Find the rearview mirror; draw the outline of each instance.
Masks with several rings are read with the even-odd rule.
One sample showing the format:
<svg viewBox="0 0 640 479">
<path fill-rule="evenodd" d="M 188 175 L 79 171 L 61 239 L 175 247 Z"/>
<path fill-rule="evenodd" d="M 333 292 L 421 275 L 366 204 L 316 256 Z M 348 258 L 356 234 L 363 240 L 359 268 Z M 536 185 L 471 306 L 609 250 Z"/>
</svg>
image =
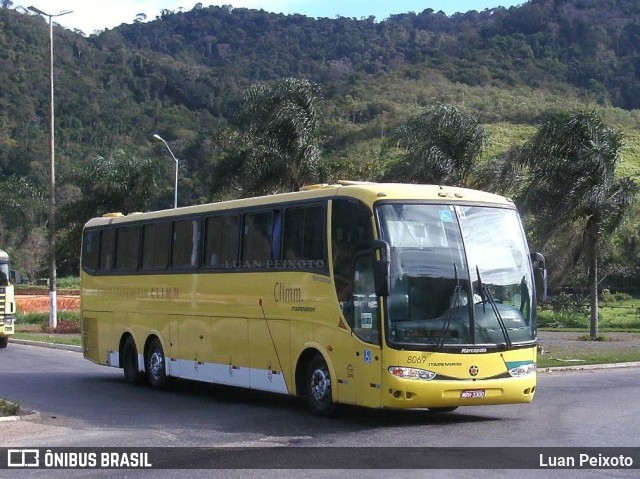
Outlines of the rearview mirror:
<svg viewBox="0 0 640 479">
<path fill-rule="evenodd" d="M 537 298 L 540 300 L 547 300 L 547 278 L 546 259 L 540 252 L 532 252 L 530 256 L 533 269 L 534 281 Z"/>
<path fill-rule="evenodd" d="M 390 247 L 388 243 L 382 240 L 373 240 L 374 260 L 374 272 L 375 292 L 377 296 L 385 297 L 389 296 L 390 286 Z"/>
</svg>

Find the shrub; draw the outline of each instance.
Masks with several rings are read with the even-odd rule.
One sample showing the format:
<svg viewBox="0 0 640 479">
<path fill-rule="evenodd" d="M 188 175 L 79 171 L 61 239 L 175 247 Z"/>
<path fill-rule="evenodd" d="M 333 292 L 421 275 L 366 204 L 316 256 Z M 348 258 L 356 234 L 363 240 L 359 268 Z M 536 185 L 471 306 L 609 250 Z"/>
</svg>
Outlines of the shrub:
<svg viewBox="0 0 640 479">
<path fill-rule="evenodd" d="M 614 296 L 610 291 L 609 289 L 603 289 L 601 295 L 601 300 L 606 303 L 611 303 L 615 300 Z"/>
<path fill-rule="evenodd" d="M 541 305 L 541 308 L 546 309 L 550 309 L 555 312 L 561 312 L 579 314 L 583 315 L 588 313 L 588 308 L 585 299 L 582 295 L 574 294 L 569 294 L 565 292 L 561 292 L 558 294 L 553 296 L 547 301 Z"/>
<path fill-rule="evenodd" d="M 16 315 L 16 324 L 35 324 L 48 323 L 49 317 L 49 313 L 23 313 L 18 311 Z M 58 310 L 58 321 L 67 321 L 79 324 L 80 320 L 79 316 L 79 312 L 71 311 L 64 311 Z"/>
<path fill-rule="evenodd" d="M 3 399 L 0 399 L 0 416 L 4 415 L 13 416 L 19 413 L 21 408 L 19 404 L 9 402 Z"/>
<path fill-rule="evenodd" d="M 51 328 L 48 323 L 43 323 L 41 326 L 41 331 L 45 333 L 56 334 L 76 334 L 80 333 L 80 325 L 76 322 L 69 321 L 65 320 L 59 320 L 56 328 Z"/>
<path fill-rule="evenodd" d="M 624 301 L 629 301 L 633 299 L 633 298 L 630 294 L 619 292 L 614 294 L 614 299 L 621 302 Z"/>
<path fill-rule="evenodd" d="M 588 327 L 589 321 L 588 316 L 579 313 L 569 312 L 556 312 L 548 310 L 542 310 L 538 312 L 538 321 L 540 327 L 557 328 L 584 328 Z"/>
</svg>

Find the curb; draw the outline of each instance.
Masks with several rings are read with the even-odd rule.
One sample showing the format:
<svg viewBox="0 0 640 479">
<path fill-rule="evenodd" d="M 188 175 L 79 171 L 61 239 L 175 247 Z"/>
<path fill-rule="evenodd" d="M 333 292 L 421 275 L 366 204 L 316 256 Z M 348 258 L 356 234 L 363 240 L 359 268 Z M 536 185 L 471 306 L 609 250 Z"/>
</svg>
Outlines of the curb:
<svg viewBox="0 0 640 479">
<path fill-rule="evenodd" d="M 40 417 L 40 413 L 36 411 L 27 411 L 30 413 L 16 416 L 0 416 L 0 422 L 4 422 L 15 421 L 26 419 L 36 419 Z M 4 400 L 5 403 L 11 404 L 15 405 L 16 404 L 9 401 Z"/>
<path fill-rule="evenodd" d="M 640 362 L 627 362 L 625 363 L 597 364 L 566 366 L 560 366 L 541 368 L 536 369 L 538 373 L 546 373 L 563 372 L 597 370 L 617 369 L 628 368 L 636 368 L 640 367 Z"/>
<path fill-rule="evenodd" d="M 66 350 L 68 351 L 82 353 L 82 347 L 80 346 L 69 345 L 54 343 L 45 342 L 30 340 L 21 339 L 10 337 L 9 341 L 13 343 L 32 346 L 42 347 L 52 349 Z"/>
<path fill-rule="evenodd" d="M 39 419 L 40 417 L 40 413 L 36 411 L 33 411 L 32 413 L 24 415 L 18 416 L 6 416 L 0 417 L 0 423 L 2 422 L 6 422 L 24 420 Z"/>
</svg>

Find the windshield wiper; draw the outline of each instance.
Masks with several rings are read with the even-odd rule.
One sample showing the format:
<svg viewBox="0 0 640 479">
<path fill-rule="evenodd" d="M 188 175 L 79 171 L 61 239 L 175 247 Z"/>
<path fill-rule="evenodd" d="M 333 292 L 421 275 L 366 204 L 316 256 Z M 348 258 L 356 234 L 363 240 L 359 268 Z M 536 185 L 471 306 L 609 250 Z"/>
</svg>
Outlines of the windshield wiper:
<svg viewBox="0 0 640 479">
<path fill-rule="evenodd" d="M 483 309 L 483 313 L 486 312 L 485 303 L 488 301 L 498 321 L 501 330 L 505 339 L 507 348 L 511 348 L 512 344 L 507 330 L 506 325 L 499 311 L 496 303 L 491 292 L 487 286 L 483 285 L 480 274 L 478 266 L 476 264 L 476 270 L 478 281 L 478 285 L 482 298 Z"/>
<path fill-rule="evenodd" d="M 439 335 L 438 340 L 436 344 L 436 349 L 439 350 L 444 346 L 446 335 L 449 331 L 451 320 L 453 313 L 453 309 L 455 306 L 460 307 L 460 295 L 461 287 L 459 281 L 456 264 L 453 262 L 454 272 L 454 276 L 456 284 L 454 288 L 453 294 L 453 298 L 451 306 L 448 311 Z"/>
</svg>

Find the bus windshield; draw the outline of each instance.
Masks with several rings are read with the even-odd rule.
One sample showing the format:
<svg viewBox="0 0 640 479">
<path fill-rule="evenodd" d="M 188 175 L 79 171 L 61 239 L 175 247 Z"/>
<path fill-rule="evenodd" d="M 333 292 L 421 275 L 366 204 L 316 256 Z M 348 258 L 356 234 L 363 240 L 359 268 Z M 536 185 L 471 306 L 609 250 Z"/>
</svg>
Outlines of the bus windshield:
<svg viewBox="0 0 640 479">
<path fill-rule="evenodd" d="M 507 347 L 514 344 L 534 341 L 536 334 L 533 283 L 527 245 L 517 212 L 511 209 L 481 206 L 456 206 L 441 204 L 404 204 L 392 203 L 378 206 L 378 213 L 383 239 L 391 245 L 391 286 L 387 304 L 387 339 L 393 347 L 429 350 L 439 350 L 448 346 L 482 345 L 488 347 Z"/>
<path fill-rule="evenodd" d="M 9 264 L 6 262 L 0 262 L 0 286 L 7 286 L 9 283 Z"/>
</svg>

